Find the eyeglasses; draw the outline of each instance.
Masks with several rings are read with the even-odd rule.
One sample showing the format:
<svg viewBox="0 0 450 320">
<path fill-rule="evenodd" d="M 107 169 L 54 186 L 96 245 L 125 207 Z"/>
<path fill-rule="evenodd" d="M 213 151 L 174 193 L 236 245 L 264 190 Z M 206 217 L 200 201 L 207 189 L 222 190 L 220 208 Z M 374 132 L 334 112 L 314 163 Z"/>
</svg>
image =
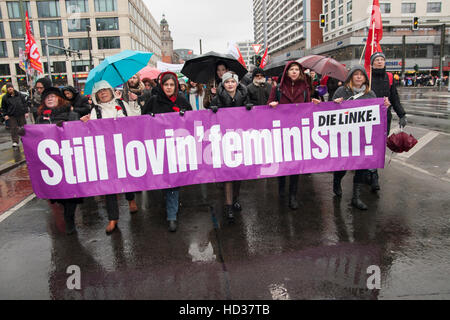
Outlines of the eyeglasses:
<svg viewBox="0 0 450 320">
<path fill-rule="evenodd" d="M 44 89 L 44 87 L 42 86 L 36 86 L 35 88 L 39 90 L 42 89 Z"/>
<path fill-rule="evenodd" d="M 260 78 L 264 78 L 264 75 L 258 74 L 256 75 L 255 76 L 255 77 Z"/>
</svg>

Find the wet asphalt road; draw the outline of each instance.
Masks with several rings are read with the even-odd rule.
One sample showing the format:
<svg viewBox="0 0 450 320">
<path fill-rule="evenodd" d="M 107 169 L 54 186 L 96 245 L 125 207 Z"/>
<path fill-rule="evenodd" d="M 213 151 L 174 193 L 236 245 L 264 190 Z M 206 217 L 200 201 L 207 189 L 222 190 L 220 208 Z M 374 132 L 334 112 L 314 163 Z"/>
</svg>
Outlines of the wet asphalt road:
<svg viewBox="0 0 450 320">
<path fill-rule="evenodd" d="M 128 205 L 124 197 L 120 196 L 121 212 L 118 231 L 108 237 L 104 231 L 107 221 L 103 198 L 89 198 L 77 209 L 76 220 L 78 235 L 65 236 L 62 208 L 35 197 L 0 222 L 0 299 L 229 299 L 450 299 L 450 190 L 449 135 L 420 127 L 411 126 L 410 131 L 425 145 L 412 155 L 387 155 L 386 168 L 380 172 L 381 191 L 378 196 L 365 189 L 362 198 L 369 206 L 368 212 L 351 208 L 352 174 L 347 174 L 343 181 L 344 197 L 340 200 L 332 196 L 332 175 L 328 173 L 301 176 L 298 194 L 300 208 L 294 212 L 278 199 L 276 178 L 243 182 L 241 192 L 242 213 L 238 213 L 235 224 L 229 224 L 222 213 L 223 192 L 218 185 L 182 187 L 179 227 L 176 233 L 168 233 L 161 191 L 142 192 L 136 196 L 140 211 L 134 215 L 128 214 Z M 22 166 L 0 176 L 0 191 L 2 203 L 0 218 L 11 205 L 5 202 L 15 190 L 21 195 L 11 202 L 19 202 L 32 193 L 27 177 L 26 167 Z M 67 289 L 67 267 L 78 265 L 81 271 L 81 290 Z M 378 266 L 381 271 L 381 289 L 367 289 L 368 266 Z"/>
</svg>

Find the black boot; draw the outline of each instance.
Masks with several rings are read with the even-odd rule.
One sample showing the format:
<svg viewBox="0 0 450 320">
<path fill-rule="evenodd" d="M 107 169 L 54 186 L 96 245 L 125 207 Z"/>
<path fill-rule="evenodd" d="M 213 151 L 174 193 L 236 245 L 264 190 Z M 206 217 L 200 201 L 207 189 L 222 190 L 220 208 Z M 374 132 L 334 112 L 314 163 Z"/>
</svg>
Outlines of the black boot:
<svg viewBox="0 0 450 320">
<path fill-rule="evenodd" d="M 342 197 L 342 190 L 341 183 L 342 177 L 335 174 L 333 176 L 333 190 L 334 194 L 338 197 Z"/>
<path fill-rule="evenodd" d="M 168 230 L 171 232 L 175 232 L 177 229 L 177 221 L 175 220 L 170 220 L 169 222 L 169 226 Z"/>
<path fill-rule="evenodd" d="M 233 206 L 231 205 L 225 205 L 224 210 L 224 212 L 230 222 L 234 220 Z"/>
<path fill-rule="evenodd" d="M 284 177 L 279 177 L 278 180 L 278 188 L 279 196 L 280 200 L 284 200 L 285 196 L 285 184 L 286 178 Z"/>
<path fill-rule="evenodd" d="M 294 210 L 298 209 L 299 205 L 297 200 L 296 197 L 297 197 L 298 185 L 299 175 L 291 175 L 289 179 L 289 207 L 293 210 Z"/>
<path fill-rule="evenodd" d="M 66 202 L 68 203 L 64 203 L 64 212 L 65 230 L 67 235 L 70 235 L 75 233 L 76 232 L 75 221 L 74 222 L 76 208 L 77 204 L 76 203 Z"/>
<path fill-rule="evenodd" d="M 376 192 L 380 190 L 379 182 L 379 178 L 377 170 L 376 170 L 372 172 L 371 173 L 371 188 L 372 192 Z"/>
<path fill-rule="evenodd" d="M 292 194 L 291 194 L 289 198 L 289 207 L 293 210 L 297 210 L 299 206 L 298 202 L 296 198 L 296 195 Z"/>
<path fill-rule="evenodd" d="M 233 210 L 236 211 L 242 211 L 242 206 L 240 204 L 238 199 L 237 199 L 233 201 Z"/>
<path fill-rule="evenodd" d="M 360 199 L 361 189 L 362 184 L 356 183 L 354 183 L 353 186 L 353 195 L 351 203 L 352 205 L 353 206 L 361 210 L 367 210 L 368 208 L 366 204 Z"/>
</svg>

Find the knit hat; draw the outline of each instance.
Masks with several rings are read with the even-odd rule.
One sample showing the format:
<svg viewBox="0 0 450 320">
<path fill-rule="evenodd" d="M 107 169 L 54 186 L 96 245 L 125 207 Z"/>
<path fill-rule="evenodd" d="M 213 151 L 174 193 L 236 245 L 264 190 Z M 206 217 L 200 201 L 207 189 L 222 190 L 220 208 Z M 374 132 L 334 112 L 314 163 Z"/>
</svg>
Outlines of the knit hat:
<svg viewBox="0 0 450 320">
<path fill-rule="evenodd" d="M 64 99 L 66 99 L 65 98 L 62 92 L 59 88 L 55 87 L 49 87 L 44 90 L 41 96 L 42 101 L 44 101 L 46 97 L 50 94 L 54 94 Z"/>
<path fill-rule="evenodd" d="M 254 69 L 252 73 L 252 78 L 253 78 L 258 74 L 263 74 L 261 75 L 265 76 L 265 71 L 261 68 L 258 67 Z"/>
<path fill-rule="evenodd" d="M 232 79 L 234 79 L 238 84 L 239 80 L 238 75 L 231 72 L 226 72 L 222 77 L 222 83 L 225 83 L 227 80 Z"/>
<path fill-rule="evenodd" d="M 369 80 L 368 76 L 364 67 L 360 65 L 356 65 L 352 66 L 347 75 L 347 77 L 345 81 L 346 84 L 349 83 L 352 78 L 354 72 L 355 73 L 357 71 L 361 71 L 364 75 L 366 79 L 367 85 L 369 81 Z"/>
<path fill-rule="evenodd" d="M 381 58 L 386 59 L 385 55 L 383 54 L 385 53 L 380 52 L 376 52 L 373 54 L 372 55 L 370 59 L 370 64 L 373 65 L 375 59 L 379 57 L 383 57 Z"/>
<path fill-rule="evenodd" d="M 40 78 L 35 82 L 38 83 L 38 82 L 41 83 L 43 85 L 44 89 L 50 88 L 52 85 L 52 84 L 49 78 L 45 77 L 41 78 Z"/>
</svg>

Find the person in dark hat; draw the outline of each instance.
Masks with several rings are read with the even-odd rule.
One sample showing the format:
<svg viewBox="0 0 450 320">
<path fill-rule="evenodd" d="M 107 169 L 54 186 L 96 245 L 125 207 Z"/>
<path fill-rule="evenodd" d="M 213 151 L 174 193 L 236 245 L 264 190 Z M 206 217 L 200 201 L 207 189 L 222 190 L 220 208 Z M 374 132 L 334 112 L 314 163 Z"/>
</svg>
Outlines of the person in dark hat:
<svg viewBox="0 0 450 320">
<path fill-rule="evenodd" d="M 263 105 L 267 104 L 268 99 L 270 95 L 271 89 L 272 91 L 272 86 L 266 82 L 265 73 L 262 68 L 257 67 L 253 70 L 252 75 L 252 83 L 247 86 L 248 96 L 250 103 L 254 105 Z"/>
<path fill-rule="evenodd" d="M 73 111 L 79 114 L 80 118 L 90 113 L 91 111 L 91 107 L 88 100 L 89 100 L 88 97 L 81 95 L 78 90 L 71 86 L 67 86 L 62 89 L 62 93 L 64 94 L 64 98 L 69 101 Z"/>
<path fill-rule="evenodd" d="M 406 113 L 400 102 L 400 100 L 392 74 L 386 71 L 385 60 L 386 60 L 385 55 L 381 52 L 375 52 L 371 57 L 372 75 L 371 88 L 375 93 L 377 97 L 384 97 L 389 103 L 389 107 L 387 110 L 387 134 L 389 135 L 392 117 L 392 108 L 395 111 L 399 119 L 399 125 L 401 128 L 406 126 L 407 122 L 406 117 Z M 373 192 L 380 191 L 378 171 L 375 169 L 371 169 L 369 179 Z"/>
<path fill-rule="evenodd" d="M 49 78 L 43 77 L 39 79 L 36 82 L 34 89 L 35 89 L 31 100 L 31 112 L 33 116 L 33 121 L 36 123 L 38 115 L 37 116 L 37 111 L 39 107 L 42 103 L 42 98 L 41 96 L 44 90 L 51 87 L 53 85 L 52 84 Z"/>
<path fill-rule="evenodd" d="M 4 116 L 5 120 L 9 120 L 9 123 L 12 141 L 12 147 L 15 148 L 19 147 L 19 139 L 18 130 L 26 124 L 26 119 L 28 116 L 28 105 L 26 96 L 14 89 L 14 86 L 10 82 L 6 84 L 6 89 L 7 93 L 5 95 L 2 99 L 2 109 Z"/>
</svg>

